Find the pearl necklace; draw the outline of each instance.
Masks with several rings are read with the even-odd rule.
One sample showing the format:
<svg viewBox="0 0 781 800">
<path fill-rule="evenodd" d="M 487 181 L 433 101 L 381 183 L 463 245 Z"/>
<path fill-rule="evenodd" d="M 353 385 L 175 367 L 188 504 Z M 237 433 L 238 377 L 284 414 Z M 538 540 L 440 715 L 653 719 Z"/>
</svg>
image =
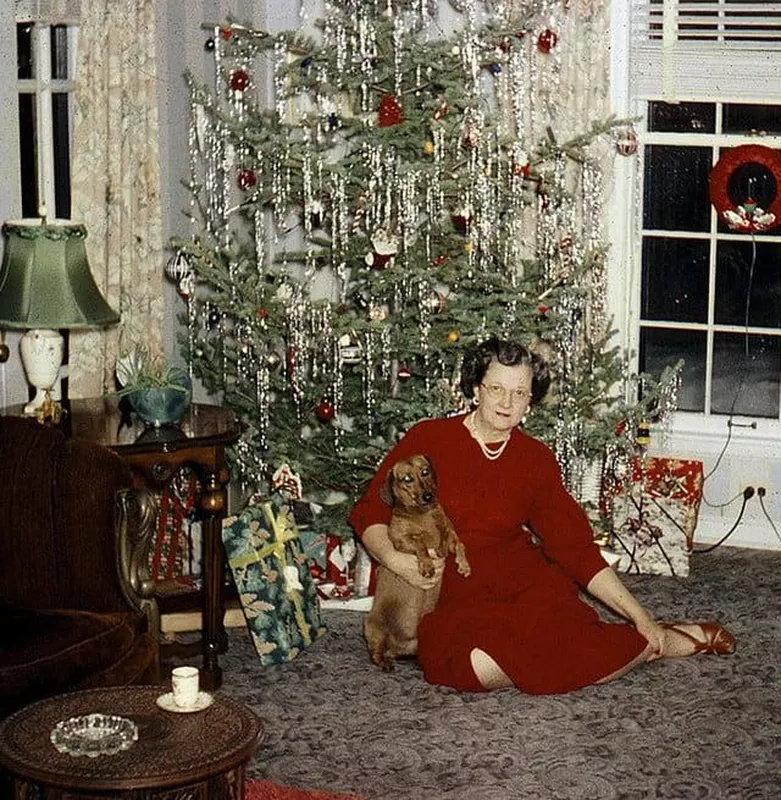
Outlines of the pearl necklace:
<svg viewBox="0 0 781 800">
<path fill-rule="evenodd" d="M 476 412 L 472 412 L 465 418 L 464 423 L 473 438 L 478 444 L 485 457 L 491 461 L 497 460 L 502 455 L 510 440 L 509 434 L 496 451 L 489 449 L 486 443 L 478 432 L 474 417 Z"/>
</svg>

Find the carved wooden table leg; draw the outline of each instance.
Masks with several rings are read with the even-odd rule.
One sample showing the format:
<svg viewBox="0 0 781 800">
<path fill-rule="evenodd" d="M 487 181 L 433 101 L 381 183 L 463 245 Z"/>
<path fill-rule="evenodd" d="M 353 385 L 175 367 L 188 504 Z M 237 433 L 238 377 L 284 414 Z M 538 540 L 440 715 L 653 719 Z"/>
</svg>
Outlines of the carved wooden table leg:
<svg viewBox="0 0 781 800">
<path fill-rule="evenodd" d="M 230 477 L 229 471 L 225 467 L 218 472 L 205 474 L 199 502 L 203 517 L 203 630 L 202 634 L 203 666 L 201 673 L 201 683 L 206 690 L 218 689 L 222 682 L 222 671 L 218 662 L 218 655 L 227 650 L 227 637 L 224 626 L 224 585 L 225 563 L 221 532 L 222 521 L 227 505 L 227 487 Z"/>
</svg>

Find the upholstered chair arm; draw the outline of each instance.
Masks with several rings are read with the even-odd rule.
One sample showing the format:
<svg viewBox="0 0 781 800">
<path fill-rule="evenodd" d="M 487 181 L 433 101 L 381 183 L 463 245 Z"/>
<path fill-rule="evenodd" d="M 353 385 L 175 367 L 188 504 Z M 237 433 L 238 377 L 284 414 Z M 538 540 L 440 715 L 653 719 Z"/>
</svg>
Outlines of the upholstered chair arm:
<svg viewBox="0 0 781 800">
<path fill-rule="evenodd" d="M 149 555 L 155 532 L 157 513 L 157 499 L 147 488 L 122 489 L 117 495 L 117 513 L 115 529 L 116 539 L 117 569 L 122 591 L 129 604 L 147 619 L 149 634 L 158 639 L 160 626 L 159 610 L 154 595 L 155 585 L 149 574 Z"/>
</svg>

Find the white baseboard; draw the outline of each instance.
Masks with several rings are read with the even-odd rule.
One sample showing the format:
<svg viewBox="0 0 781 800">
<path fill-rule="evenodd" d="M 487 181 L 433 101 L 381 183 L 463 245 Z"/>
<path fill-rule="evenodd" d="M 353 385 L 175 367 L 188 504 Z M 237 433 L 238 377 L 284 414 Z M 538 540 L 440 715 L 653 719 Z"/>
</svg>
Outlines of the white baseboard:
<svg viewBox="0 0 781 800">
<path fill-rule="evenodd" d="M 161 633 L 166 634 L 201 631 L 202 616 L 200 610 L 191 612 L 184 612 L 170 613 L 161 615 L 160 624 Z M 245 617 L 241 608 L 230 608 L 225 611 L 224 624 L 225 628 L 236 627 L 241 627 L 245 625 Z"/>
<path fill-rule="evenodd" d="M 781 541 L 766 520 L 763 522 L 750 520 L 746 523 L 741 522 L 729 536 L 723 542 L 724 546 L 740 547 L 749 549 L 772 550 L 781 550 Z M 694 539 L 694 549 L 715 544 L 725 537 L 734 524 L 734 520 L 711 520 L 701 517 L 696 529 Z"/>
</svg>

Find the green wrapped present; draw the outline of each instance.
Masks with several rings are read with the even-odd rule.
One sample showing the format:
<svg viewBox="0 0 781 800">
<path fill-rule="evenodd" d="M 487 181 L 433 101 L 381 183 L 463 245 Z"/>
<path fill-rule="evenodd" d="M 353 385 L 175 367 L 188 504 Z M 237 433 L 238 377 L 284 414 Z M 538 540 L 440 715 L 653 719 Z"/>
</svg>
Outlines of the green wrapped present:
<svg viewBox="0 0 781 800">
<path fill-rule="evenodd" d="M 227 558 L 240 598 L 250 634 L 263 665 L 282 663 L 293 659 L 305 648 L 327 631 L 322 621 L 316 590 L 301 546 L 299 534 L 290 507 L 284 503 L 268 500 L 249 504 L 237 515 L 226 518 L 223 523 L 222 536 Z"/>
</svg>

